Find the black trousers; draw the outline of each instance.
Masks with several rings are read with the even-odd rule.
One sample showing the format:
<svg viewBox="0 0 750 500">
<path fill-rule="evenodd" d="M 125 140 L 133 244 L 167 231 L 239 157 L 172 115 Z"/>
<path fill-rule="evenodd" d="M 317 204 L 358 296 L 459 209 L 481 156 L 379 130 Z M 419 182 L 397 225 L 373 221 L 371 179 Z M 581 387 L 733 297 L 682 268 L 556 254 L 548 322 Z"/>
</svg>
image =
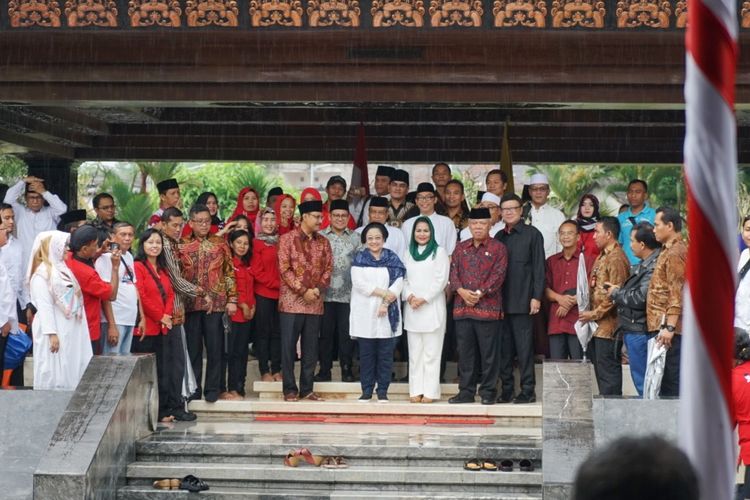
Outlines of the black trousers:
<svg viewBox="0 0 750 500">
<path fill-rule="evenodd" d="M 324 312 L 320 329 L 319 348 L 320 373 L 324 375 L 330 375 L 334 358 L 335 340 L 338 340 L 338 357 L 341 367 L 351 367 L 352 361 L 353 342 L 350 337 L 349 325 L 350 303 L 330 302 L 324 302 Z"/>
<path fill-rule="evenodd" d="M 599 393 L 603 396 L 611 395 L 618 396 L 622 396 L 622 377 L 621 354 L 622 343 L 618 340 L 612 339 L 606 339 L 594 337 L 589 347 L 593 346 L 593 360 L 596 378 L 599 389 Z"/>
<path fill-rule="evenodd" d="M 221 362 L 223 350 L 224 337 L 222 319 L 223 312 L 206 313 L 205 310 L 187 313 L 185 322 L 186 340 L 191 364 L 195 375 L 197 387 L 196 391 L 198 398 L 203 394 L 208 398 L 217 398 L 220 392 L 221 378 Z M 206 351 L 206 368 L 205 385 L 202 384 L 203 366 L 203 354 L 204 344 Z"/>
<path fill-rule="evenodd" d="M 255 353 L 258 359 L 259 368 L 261 375 L 269 373 L 269 360 L 270 362 L 270 371 L 275 374 L 281 372 L 281 352 L 280 325 L 278 309 L 278 301 L 273 299 L 268 298 L 255 294 L 256 304 L 254 347 Z"/>
<path fill-rule="evenodd" d="M 500 369 L 500 377 L 502 381 L 502 393 L 503 399 L 510 399 L 514 392 L 513 360 L 517 357 L 520 374 L 521 393 L 527 396 L 535 395 L 534 346 L 534 341 L 532 329 L 532 316 L 528 314 L 506 314 L 502 323 Z"/>
<path fill-rule="evenodd" d="M 156 357 L 159 398 L 159 418 L 170 415 L 174 409 L 183 408 L 182 385 L 185 363 L 179 326 L 175 326 L 164 335 L 147 336 L 142 339 L 133 339 L 132 351 L 138 353 L 154 353 Z"/>
<path fill-rule="evenodd" d="M 251 340 L 251 322 L 231 322 L 231 332 L 229 342 L 225 347 L 222 358 L 221 385 L 221 391 L 235 391 L 244 396 L 246 391 L 244 389 L 246 380 L 249 349 L 248 345 Z"/>
<path fill-rule="evenodd" d="M 456 359 L 457 349 L 457 343 L 455 331 L 455 322 L 453 319 L 453 298 L 446 304 L 447 310 L 446 327 L 446 331 L 444 339 L 441 359 L 440 376 L 441 382 L 444 380 L 447 361 Z"/>
<path fill-rule="evenodd" d="M 280 313 L 282 377 L 283 381 L 283 394 L 297 393 L 303 398 L 313 391 L 314 372 L 318 357 L 318 338 L 322 315 L 284 313 Z M 296 355 L 296 343 L 301 336 L 301 370 L 299 388 L 296 382 L 294 370 Z"/>
<path fill-rule="evenodd" d="M 565 333 L 557 333 L 559 334 L 549 335 L 550 358 L 554 360 L 565 360 L 570 359 L 575 360 L 579 360 L 583 358 L 583 351 L 577 336 Z"/>
<path fill-rule="evenodd" d="M 660 397 L 679 397 L 680 373 L 681 341 L 682 336 L 678 334 L 673 336 L 671 348 L 667 350 L 663 377 L 660 392 Z"/>
<path fill-rule="evenodd" d="M 459 359 L 459 393 L 473 397 L 477 391 L 477 381 L 479 385 L 478 392 L 483 399 L 495 400 L 499 366 L 498 359 L 502 349 L 500 345 L 501 320 L 487 321 L 482 321 L 471 319 L 455 320 L 455 328 Z M 475 361 L 478 357 L 480 364 L 480 370 L 477 378 L 474 373 Z"/>
</svg>

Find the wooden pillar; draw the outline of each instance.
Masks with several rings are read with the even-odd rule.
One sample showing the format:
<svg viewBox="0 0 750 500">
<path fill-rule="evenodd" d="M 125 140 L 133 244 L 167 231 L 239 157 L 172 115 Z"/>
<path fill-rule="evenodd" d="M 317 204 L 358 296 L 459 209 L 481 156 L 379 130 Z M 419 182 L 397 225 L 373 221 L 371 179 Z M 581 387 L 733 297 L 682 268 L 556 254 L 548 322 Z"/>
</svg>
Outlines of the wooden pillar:
<svg viewBox="0 0 750 500">
<path fill-rule="evenodd" d="M 68 209 L 72 210 L 77 208 L 78 200 L 77 177 L 77 164 L 72 160 L 66 159 L 35 157 L 25 157 L 24 160 L 28 166 L 28 175 L 32 175 L 44 179 L 47 190 L 57 195 L 68 205 Z"/>
</svg>

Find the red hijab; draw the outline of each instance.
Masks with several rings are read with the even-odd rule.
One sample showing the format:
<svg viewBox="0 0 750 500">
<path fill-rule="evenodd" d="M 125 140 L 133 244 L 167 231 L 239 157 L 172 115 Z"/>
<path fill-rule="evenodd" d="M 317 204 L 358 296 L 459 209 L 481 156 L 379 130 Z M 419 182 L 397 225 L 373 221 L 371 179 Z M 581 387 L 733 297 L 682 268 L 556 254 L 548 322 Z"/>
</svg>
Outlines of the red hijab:
<svg viewBox="0 0 750 500">
<path fill-rule="evenodd" d="M 274 204 L 273 209 L 276 215 L 276 219 L 278 228 L 279 235 L 282 235 L 294 229 L 294 211 L 296 208 L 296 201 L 291 195 L 287 194 L 283 194 L 278 196 Z M 290 199 L 293 204 L 293 213 L 291 218 L 287 221 L 281 221 L 281 203 L 286 199 Z"/>
<path fill-rule="evenodd" d="M 306 195 L 310 194 L 314 196 L 315 200 L 320 201 L 322 201 L 322 198 L 318 190 L 312 187 L 308 187 L 303 190 L 300 196 L 300 203 L 304 200 Z"/>
<path fill-rule="evenodd" d="M 231 222 L 239 215 L 245 215 L 249 220 L 252 228 L 253 227 L 260 209 L 260 198 L 257 191 L 253 188 L 248 186 L 241 190 L 238 195 L 236 208 L 232 214 L 227 220 L 227 222 Z M 258 201 L 258 208 L 252 212 L 247 212 L 244 208 L 243 199 L 248 192 L 252 192 L 255 194 Z"/>
</svg>

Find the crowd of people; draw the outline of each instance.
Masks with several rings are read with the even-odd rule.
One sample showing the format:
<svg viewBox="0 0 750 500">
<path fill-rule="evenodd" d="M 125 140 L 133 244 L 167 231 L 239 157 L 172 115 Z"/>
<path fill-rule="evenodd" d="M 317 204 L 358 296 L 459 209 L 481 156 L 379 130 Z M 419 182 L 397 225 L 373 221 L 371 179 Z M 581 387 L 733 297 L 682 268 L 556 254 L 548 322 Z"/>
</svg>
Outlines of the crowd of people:
<svg viewBox="0 0 750 500">
<path fill-rule="evenodd" d="M 411 192 L 408 172 L 384 165 L 377 168 L 371 197 L 358 188 L 347 191 L 346 180 L 336 175 L 327 182 L 325 202 L 316 188 L 305 188 L 298 200 L 276 187 L 264 199 L 251 185 L 241 190 L 230 217 L 222 219 L 216 194 L 205 192 L 183 213 L 180 187 L 174 178 L 157 183 L 160 205 L 149 221 L 149 229 L 139 236 L 130 222 L 116 220 L 115 199 L 103 192 L 93 197 L 94 220 L 87 221 L 86 210 L 71 210 L 36 177 L 24 178 L 8 190 L 0 210 L 0 286 L 13 292 L 15 308 L 0 303 L 0 363 L 8 333 L 26 323 L 34 341 L 34 388 L 73 389 L 93 354 L 156 353 L 162 420 L 192 420 L 184 401 L 203 398 L 208 402 L 244 398 L 250 345 L 257 360 L 261 381 L 281 381 L 285 401 L 320 400 L 314 382 L 331 381 L 333 361 L 338 359 L 343 382 L 361 382 L 361 401 L 388 402 L 388 388 L 394 377 L 393 358 L 408 361 L 408 390 L 413 404 L 440 400 L 447 360 L 457 360 L 459 391 L 447 400 L 455 404 L 474 402 L 478 393 L 482 404 L 535 402 L 535 359 L 591 359 L 601 395 L 622 395 L 622 365 L 625 352 L 635 387 L 642 394 L 649 338 L 668 348 L 661 396 L 678 396 L 682 303 L 686 256 L 681 214 L 669 207 L 650 208 L 647 182 L 635 178 L 627 188 L 628 203 L 617 217 L 601 215 L 599 200 L 592 194 L 583 194 L 576 213 L 569 217 L 549 204 L 550 186 L 544 174 L 533 174 L 521 197 L 506 190 L 508 180 L 503 170 L 490 170 L 477 200 L 466 200 L 463 183 L 452 178 L 450 166 L 440 162 L 432 168 L 432 183 L 422 182 Z M 748 302 L 747 251 L 741 260 L 738 301 Z M 750 330 L 747 308 L 737 307 L 737 325 Z M 584 324 L 594 333 L 590 343 L 581 342 L 576 332 Z M 590 305 L 579 311 L 583 284 L 590 290 Z M 743 221 L 742 238 L 750 245 L 750 218 Z M 300 380 L 295 377 L 295 361 L 300 360 Z M 516 392 L 515 367 L 520 377 Z"/>
</svg>

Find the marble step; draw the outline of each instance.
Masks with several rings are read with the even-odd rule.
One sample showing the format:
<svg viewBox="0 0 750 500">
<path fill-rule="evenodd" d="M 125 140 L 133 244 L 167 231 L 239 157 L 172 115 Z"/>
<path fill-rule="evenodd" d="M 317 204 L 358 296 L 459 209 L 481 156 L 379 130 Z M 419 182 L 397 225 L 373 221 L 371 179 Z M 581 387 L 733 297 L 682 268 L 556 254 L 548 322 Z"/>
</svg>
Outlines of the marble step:
<svg viewBox="0 0 750 500">
<path fill-rule="evenodd" d="M 323 397 L 328 400 L 355 400 L 359 398 L 362 392 L 361 386 L 359 382 L 316 382 L 314 385 L 314 391 Z M 264 400 L 283 400 L 282 382 L 268 382 L 256 381 L 253 385 L 253 392 L 258 394 L 259 399 Z M 388 391 L 388 396 L 391 401 L 409 401 L 409 383 L 394 382 L 390 384 Z M 458 384 L 449 383 L 447 384 L 441 384 L 441 390 L 442 400 L 446 400 L 454 395 L 458 393 Z"/>
<path fill-rule="evenodd" d="M 272 489 L 279 491 L 286 489 L 319 489 L 331 491 L 343 490 L 348 491 L 372 490 L 394 492 L 412 491 L 426 493 L 435 492 L 490 493 L 537 493 L 541 492 L 542 472 L 472 472 L 463 470 L 460 466 L 450 468 L 438 467 L 363 466 L 352 463 L 348 469 L 327 469 L 304 465 L 294 468 L 273 464 L 219 464 L 152 462 L 134 462 L 127 467 L 127 480 L 129 485 L 150 485 L 153 480 L 161 478 L 181 477 L 192 474 L 217 487 L 252 488 Z"/>
<path fill-rule="evenodd" d="M 199 498 L 207 500 L 233 500 L 237 499 L 260 500 L 360 500 L 364 498 L 383 500 L 459 500 L 463 499 L 482 500 L 541 500 L 541 494 L 507 493 L 500 497 L 495 493 L 472 493 L 452 492 L 425 494 L 417 492 L 410 492 L 403 494 L 396 492 L 385 492 L 374 490 L 367 490 L 348 491 L 343 490 L 333 491 L 308 489 L 304 490 L 292 489 L 288 490 L 248 488 L 212 487 L 207 491 L 201 492 Z M 128 485 L 118 490 L 117 500 L 182 500 L 195 499 L 197 495 L 184 491 L 171 491 L 155 490 L 149 485 Z"/>
<path fill-rule="evenodd" d="M 466 459 L 478 457 L 498 460 L 509 459 L 516 461 L 523 459 L 531 460 L 538 470 L 541 466 L 541 440 L 537 438 L 511 435 L 471 436 L 467 431 L 467 435 L 385 435 L 380 434 L 344 435 L 337 434 L 273 435 L 254 434 L 248 435 L 219 434 L 208 436 L 152 435 L 136 443 L 137 461 L 164 462 L 282 464 L 284 456 L 292 450 L 308 447 L 315 455 L 331 456 L 344 456 L 351 462 L 366 466 L 391 465 L 404 467 L 423 466 L 461 467 Z"/>
<path fill-rule="evenodd" d="M 478 402 L 471 404 L 450 404 L 443 400 L 429 404 L 415 404 L 404 401 L 391 401 L 385 404 L 374 401 L 362 403 L 355 400 L 309 401 L 286 402 L 282 400 L 258 400 L 247 399 L 239 401 L 218 401 L 214 403 L 208 403 L 203 400 L 192 401 L 189 406 L 190 410 L 196 412 L 200 418 L 225 418 L 229 417 L 244 418 L 252 416 L 257 420 L 274 421 L 296 421 L 342 423 L 399 423 L 416 425 L 434 423 L 474 425 L 508 425 L 541 427 L 542 407 L 540 402 L 520 405 L 508 404 L 482 405 Z"/>
</svg>

